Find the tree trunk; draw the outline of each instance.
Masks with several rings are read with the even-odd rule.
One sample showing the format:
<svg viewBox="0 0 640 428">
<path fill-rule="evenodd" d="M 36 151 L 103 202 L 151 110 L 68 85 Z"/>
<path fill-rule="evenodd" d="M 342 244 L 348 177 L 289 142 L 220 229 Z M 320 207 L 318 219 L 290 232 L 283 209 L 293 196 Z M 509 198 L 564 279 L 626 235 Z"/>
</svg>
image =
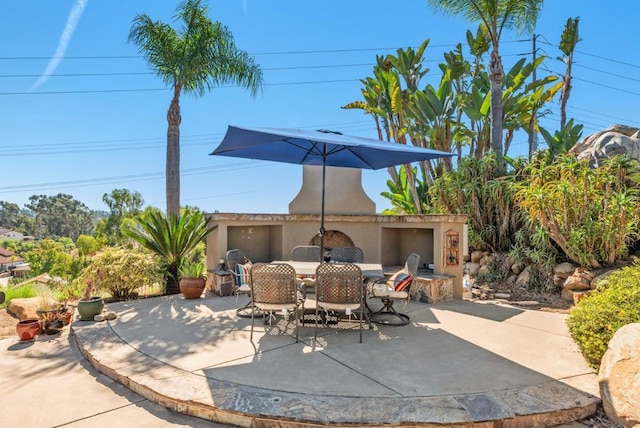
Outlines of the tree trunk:
<svg viewBox="0 0 640 428">
<path fill-rule="evenodd" d="M 538 150 L 538 144 L 535 132 L 536 120 L 537 111 L 534 111 L 528 124 L 529 128 L 528 138 L 529 154 L 529 159 L 531 159 L 533 154 Z"/>
<path fill-rule="evenodd" d="M 502 142 L 503 120 L 502 91 L 502 83 L 503 71 L 501 59 L 496 44 L 494 44 L 494 48 L 491 53 L 490 69 L 491 93 L 491 125 L 490 134 L 491 148 L 497 156 L 500 170 L 504 170 L 504 163 Z"/>
<path fill-rule="evenodd" d="M 174 88 L 174 95 L 167 114 L 168 129 L 167 134 L 166 169 L 166 193 L 167 215 L 172 214 L 179 215 L 180 211 L 180 126 L 181 120 L 179 99 L 182 85 L 178 84 Z"/>
<path fill-rule="evenodd" d="M 563 83 L 562 91 L 560 97 L 560 129 L 564 128 L 566 124 L 566 106 L 570 95 L 571 87 L 571 62 L 569 62 L 567 66 L 567 70 L 564 78 Z"/>
<path fill-rule="evenodd" d="M 166 295 L 178 294 L 180 291 L 179 287 L 178 270 L 179 262 L 175 262 L 170 264 L 168 268 L 168 274 L 166 278 L 166 281 L 164 293 Z"/>
</svg>

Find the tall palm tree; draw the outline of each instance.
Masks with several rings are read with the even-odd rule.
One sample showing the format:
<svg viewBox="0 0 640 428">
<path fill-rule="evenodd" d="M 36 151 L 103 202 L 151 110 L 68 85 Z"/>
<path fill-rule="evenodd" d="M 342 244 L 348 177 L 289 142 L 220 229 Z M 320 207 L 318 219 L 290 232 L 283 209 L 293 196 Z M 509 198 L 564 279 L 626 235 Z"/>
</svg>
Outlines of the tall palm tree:
<svg viewBox="0 0 640 428">
<path fill-rule="evenodd" d="M 166 191 L 167 213 L 178 215 L 180 207 L 180 128 L 181 118 L 179 99 L 182 91 L 186 94 L 201 96 L 214 87 L 229 83 L 237 84 L 250 90 L 252 95 L 256 95 L 262 85 L 262 70 L 247 53 L 236 48 L 232 34 L 228 28 L 217 21 L 211 21 L 207 15 L 208 8 L 202 0 L 186 0 L 177 6 L 175 19 L 181 23 L 177 30 L 162 21 L 154 21 L 146 14 L 137 15 L 133 21 L 128 40 L 134 43 L 151 68 L 165 83 L 173 88 L 173 96 L 167 114 Z"/>
<path fill-rule="evenodd" d="M 502 102 L 502 84 L 503 70 L 502 61 L 499 51 L 500 40 L 504 29 L 514 29 L 518 31 L 526 30 L 531 32 L 535 25 L 544 0 L 426 0 L 430 6 L 447 14 L 460 15 L 469 21 L 480 22 L 487 30 L 492 46 L 490 65 L 491 99 L 491 147 L 498 157 L 499 163 L 504 166 L 502 140 L 503 123 Z"/>
</svg>

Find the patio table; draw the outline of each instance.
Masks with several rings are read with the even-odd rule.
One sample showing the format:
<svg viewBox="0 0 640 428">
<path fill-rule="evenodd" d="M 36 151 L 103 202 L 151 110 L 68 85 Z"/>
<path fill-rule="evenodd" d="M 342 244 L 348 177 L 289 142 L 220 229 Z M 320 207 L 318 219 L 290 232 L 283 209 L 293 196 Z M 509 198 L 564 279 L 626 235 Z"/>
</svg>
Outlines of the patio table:
<svg viewBox="0 0 640 428">
<path fill-rule="evenodd" d="M 279 263 L 285 263 L 291 265 L 297 273 L 295 274 L 304 275 L 315 275 L 317 267 L 319 266 L 320 262 L 306 262 L 286 260 L 284 261 L 273 261 L 272 263 L 278 264 Z M 369 263 L 353 263 L 362 269 L 363 278 L 370 279 L 384 278 L 383 268 L 381 264 Z"/>
</svg>

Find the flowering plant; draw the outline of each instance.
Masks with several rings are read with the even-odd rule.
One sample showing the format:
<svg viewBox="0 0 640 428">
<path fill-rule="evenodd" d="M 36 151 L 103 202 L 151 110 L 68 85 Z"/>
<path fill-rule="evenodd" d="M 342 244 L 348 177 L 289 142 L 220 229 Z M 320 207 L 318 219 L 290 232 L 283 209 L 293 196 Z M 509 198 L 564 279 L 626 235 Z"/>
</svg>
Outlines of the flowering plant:
<svg viewBox="0 0 640 428">
<path fill-rule="evenodd" d="M 102 278 L 102 274 L 100 269 L 98 268 L 92 276 L 86 278 L 85 285 L 83 292 L 82 300 L 91 300 L 93 296 L 97 295 L 99 283 Z"/>
</svg>

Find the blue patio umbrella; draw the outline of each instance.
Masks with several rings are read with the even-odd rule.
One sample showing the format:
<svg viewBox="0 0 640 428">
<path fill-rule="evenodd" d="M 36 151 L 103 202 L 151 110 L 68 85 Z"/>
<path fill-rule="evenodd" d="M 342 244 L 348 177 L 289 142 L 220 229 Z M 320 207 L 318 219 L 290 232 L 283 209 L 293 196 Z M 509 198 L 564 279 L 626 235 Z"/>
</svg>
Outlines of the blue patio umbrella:
<svg viewBox="0 0 640 428">
<path fill-rule="evenodd" d="M 314 131 L 310 130 L 270 128 L 244 128 L 229 126 L 221 143 L 210 155 L 214 155 L 263 160 L 296 164 L 322 166 L 322 190 L 320 235 L 321 256 L 324 252 L 324 219 L 326 166 L 345 167 L 376 170 L 397 165 L 439 158 L 453 155 L 452 153 L 399 144 L 361 137 L 344 135 L 338 132 L 323 130 Z"/>
</svg>

